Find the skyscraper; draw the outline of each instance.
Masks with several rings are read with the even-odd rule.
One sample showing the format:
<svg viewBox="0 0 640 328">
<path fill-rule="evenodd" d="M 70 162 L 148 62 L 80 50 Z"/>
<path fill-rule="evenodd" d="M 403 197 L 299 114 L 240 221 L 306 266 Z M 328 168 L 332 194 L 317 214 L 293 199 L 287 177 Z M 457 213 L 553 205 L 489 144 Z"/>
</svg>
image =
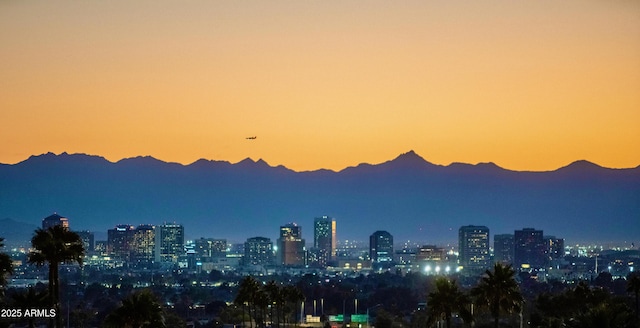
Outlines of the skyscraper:
<svg viewBox="0 0 640 328">
<path fill-rule="evenodd" d="M 390 265 L 393 261 L 393 236 L 389 232 L 385 231 L 377 231 L 370 235 L 369 251 L 370 259 L 374 265 Z"/>
<path fill-rule="evenodd" d="M 245 265 L 258 265 L 265 266 L 273 264 L 273 244 L 269 238 L 263 237 L 254 237 L 249 239 L 245 242 L 245 246 L 244 261 Z"/>
<path fill-rule="evenodd" d="M 68 219 L 56 213 L 44 218 L 42 221 L 42 228 L 45 229 L 58 225 L 60 225 L 66 228 L 69 228 L 69 224 Z"/>
<path fill-rule="evenodd" d="M 459 264 L 465 268 L 478 269 L 484 269 L 489 267 L 490 256 L 489 253 L 489 228 L 485 226 L 476 226 L 470 225 L 468 226 L 462 226 L 459 230 Z"/>
<path fill-rule="evenodd" d="M 544 268 L 546 261 L 546 249 L 542 230 L 536 230 L 532 228 L 524 228 L 524 229 L 514 231 L 514 267 L 521 269 L 535 269 Z"/>
<path fill-rule="evenodd" d="M 107 246 L 107 253 L 111 256 L 118 259 L 128 262 L 130 259 L 132 243 L 133 243 L 133 235 L 135 228 L 131 225 L 117 225 L 114 229 L 110 229 L 107 231 L 108 235 Z"/>
<path fill-rule="evenodd" d="M 498 263 L 507 264 L 513 264 L 514 260 L 514 234 L 495 234 L 494 237 L 494 262 Z"/>
<path fill-rule="evenodd" d="M 157 227 L 156 236 L 156 241 L 155 245 L 156 249 L 155 255 L 157 263 L 177 263 L 179 257 L 184 254 L 184 227 L 179 224 L 165 224 Z"/>
<path fill-rule="evenodd" d="M 200 259 L 204 259 L 208 260 L 212 258 L 222 258 L 226 257 L 227 249 L 227 239 L 201 238 L 196 240 L 195 241 L 195 250 L 196 254 Z"/>
<path fill-rule="evenodd" d="M 325 267 L 330 260 L 335 259 L 336 255 L 336 221 L 328 216 L 323 216 L 319 218 L 315 218 L 314 223 L 314 249 L 318 255 L 317 261 L 321 267 Z"/>
<path fill-rule="evenodd" d="M 304 266 L 306 261 L 305 252 L 305 242 L 302 238 L 302 234 L 301 227 L 294 223 L 290 223 L 280 227 L 280 236 L 278 240 L 278 244 L 279 264 L 285 266 Z"/>
<path fill-rule="evenodd" d="M 130 262 L 133 266 L 140 267 L 147 267 L 153 264 L 155 259 L 155 226 L 146 224 L 138 226 L 133 232 L 131 247 L 131 253 Z"/>
</svg>

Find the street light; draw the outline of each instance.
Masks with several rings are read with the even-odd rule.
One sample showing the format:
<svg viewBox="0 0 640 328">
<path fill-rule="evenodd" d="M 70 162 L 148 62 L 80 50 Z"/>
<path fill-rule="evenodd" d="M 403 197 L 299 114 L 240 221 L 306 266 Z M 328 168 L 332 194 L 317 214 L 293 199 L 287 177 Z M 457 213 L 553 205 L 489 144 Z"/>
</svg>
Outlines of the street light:
<svg viewBox="0 0 640 328">
<path fill-rule="evenodd" d="M 366 322 L 367 324 L 367 328 L 371 327 L 370 326 L 369 317 L 369 311 L 372 309 L 374 309 L 380 306 L 382 306 L 382 304 L 377 304 L 371 307 L 367 308 L 366 312 L 367 318 L 366 316 L 367 322 Z"/>
</svg>

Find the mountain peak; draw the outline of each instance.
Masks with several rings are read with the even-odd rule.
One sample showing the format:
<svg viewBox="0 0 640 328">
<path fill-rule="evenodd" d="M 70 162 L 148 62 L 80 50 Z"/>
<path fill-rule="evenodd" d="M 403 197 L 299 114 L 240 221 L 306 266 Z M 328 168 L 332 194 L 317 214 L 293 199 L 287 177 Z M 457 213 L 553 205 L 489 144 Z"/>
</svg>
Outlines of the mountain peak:
<svg viewBox="0 0 640 328">
<path fill-rule="evenodd" d="M 578 171 L 582 172 L 589 171 L 597 169 L 601 169 L 604 168 L 596 164 L 586 160 L 579 160 L 573 162 L 566 166 L 560 168 L 555 171 L 559 171 L 568 170 L 574 171 Z"/>
<path fill-rule="evenodd" d="M 79 163 L 83 164 L 108 162 L 105 158 L 100 156 L 81 153 L 76 153 L 70 154 L 66 152 L 63 152 L 58 155 L 52 152 L 48 152 L 38 155 L 33 155 L 24 161 L 17 164 L 26 163 L 24 164 L 34 163 L 37 165 L 50 165 L 54 163 L 58 163 L 62 164 L 69 163 Z"/>
<path fill-rule="evenodd" d="M 167 163 L 154 157 L 148 155 L 146 156 L 138 156 L 129 158 L 125 158 L 117 162 L 120 163 L 132 163 L 148 165 L 163 164 Z"/>
<path fill-rule="evenodd" d="M 256 161 L 248 157 L 243 160 L 235 164 L 240 166 L 241 167 L 249 167 L 253 168 L 258 167 L 263 168 L 267 168 L 271 167 L 267 162 L 262 159 L 259 159 Z"/>
<path fill-rule="evenodd" d="M 412 150 L 401 154 L 394 159 L 386 163 L 396 166 L 406 168 L 410 167 L 414 168 L 418 168 L 431 167 L 435 165 L 427 161 L 422 157 Z"/>
</svg>

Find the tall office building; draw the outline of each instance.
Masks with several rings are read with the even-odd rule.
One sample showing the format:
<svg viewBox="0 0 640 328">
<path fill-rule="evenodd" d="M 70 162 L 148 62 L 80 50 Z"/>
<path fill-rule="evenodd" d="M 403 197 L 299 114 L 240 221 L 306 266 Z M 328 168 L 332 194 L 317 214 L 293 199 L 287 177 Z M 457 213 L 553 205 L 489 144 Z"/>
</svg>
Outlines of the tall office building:
<svg viewBox="0 0 640 328">
<path fill-rule="evenodd" d="M 179 257 L 185 253 L 184 248 L 185 248 L 184 239 L 184 227 L 179 224 L 165 224 L 157 227 L 156 230 L 156 240 L 155 245 L 156 249 L 155 256 L 157 263 L 177 263 Z"/>
<path fill-rule="evenodd" d="M 226 239 L 202 238 L 195 240 L 195 252 L 197 256 L 201 259 L 222 258 L 226 257 L 227 249 L 228 248 Z"/>
<path fill-rule="evenodd" d="M 135 228 L 131 225 L 117 225 L 116 227 L 107 231 L 108 235 L 107 246 L 107 254 L 115 258 L 126 261 L 130 260 L 131 251 L 133 240 L 133 235 Z"/>
<path fill-rule="evenodd" d="M 388 264 L 390 265 L 393 261 L 393 236 L 389 232 L 385 231 L 377 231 L 370 235 L 369 251 L 369 255 L 371 260 L 373 264 Z"/>
<path fill-rule="evenodd" d="M 131 246 L 130 264 L 137 267 L 147 267 L 153 265 L 155 258 L 155 226 L 146 224 L 140 225 L 133 231 Z"/>
<path fill-rule="evenodd" d="M 468 226 L 462 226 L 459 230 L 459 264 L 465 268 L 478 269 L 483 269 L 488 268 L 490 264 L 489 243 L 489 228 L 485 226 L 476 226 L 470 225 Z"/>
<path fill-rule="evenodd" d="M 302 232 L 301 227 L 294 223 L 290 223 L 280 227 L 280 236 L 278 240 L 278 244 L 279 264 L 285 266 L 303 266 L 306 264 L 305 247 L 305 241 L 302 237 Z"/>
<path fill-rule="evenodd" d="M 536 269 L 543 268 L 546 263 L 546 249 L 542 230 L 536 230 L 532 228 L 524 228 L 524 229 L 514 231 L 514 267 L 522 269 Z"/>
<path fill-rule="evenodd" d="M 273 244 L 270 238 L 263 237 L 255 237 L 247 239 L 244 245 L 244 261 L 245 265 L 260 265 L 265 266 L 273 264 Z"/>
<path fill-rule="evenodd" d="M 495 234 L 494 237 L 494 263 L 510 264 L 514 263 L 514 234 Z"/>
<path fill-rule="evenodd" d="M 59 225 L 60 225 L 66 228 L 69 228 L 69 224 L 68 219 L 56 213 L 44 218 L 42 221 L 42 229 L 47 229 L 54 226 Z"/>
<path fill-rule="evenodd" d="M 317 255 L 317 261 L 320 267 L 325 267 L 328 261 L 335 259 L 336 255 L 336 221 L 328 216 L 323 216 L 319 218 L 315 218 L 314 223 L 314 249 Z"/>
</svg>

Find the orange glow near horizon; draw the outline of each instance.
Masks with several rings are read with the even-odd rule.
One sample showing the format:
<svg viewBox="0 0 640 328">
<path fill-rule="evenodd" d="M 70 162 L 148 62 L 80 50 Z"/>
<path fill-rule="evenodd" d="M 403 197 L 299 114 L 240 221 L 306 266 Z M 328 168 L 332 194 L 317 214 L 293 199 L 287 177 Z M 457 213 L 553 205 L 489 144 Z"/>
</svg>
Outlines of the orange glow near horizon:
<svg viewBox="0 0 640 328">
<path fill-rule="evenodd" d="M 582 158 L 613 169 L 639 166 L 640 160 L 640 1 L 571 0 L 560 3 L 548 0 L 525 3 L 495 0 L 479 3 L 444 1 L 391 3 L 384 1 L 307 2 L 215 1 L 172 2 L 145 1 L 127 2 L 11 2 L 0 4 L 0 36 L 4 51 L 0 52 L 0 136 L 3 146 L 0 163 L 17 163 L 33 155 L 49 152 L 88 153 L 114 160 L 148 154 L 162 160 L 187 164 L 201 158 L 237 162 L 248 157 L 300 171 L 324 168 L 338 170 L 364 162 L 381 163 L 411 149 L 434 164 L 493 162 L 509 170 L 553 170 Z"/>
</svg>

